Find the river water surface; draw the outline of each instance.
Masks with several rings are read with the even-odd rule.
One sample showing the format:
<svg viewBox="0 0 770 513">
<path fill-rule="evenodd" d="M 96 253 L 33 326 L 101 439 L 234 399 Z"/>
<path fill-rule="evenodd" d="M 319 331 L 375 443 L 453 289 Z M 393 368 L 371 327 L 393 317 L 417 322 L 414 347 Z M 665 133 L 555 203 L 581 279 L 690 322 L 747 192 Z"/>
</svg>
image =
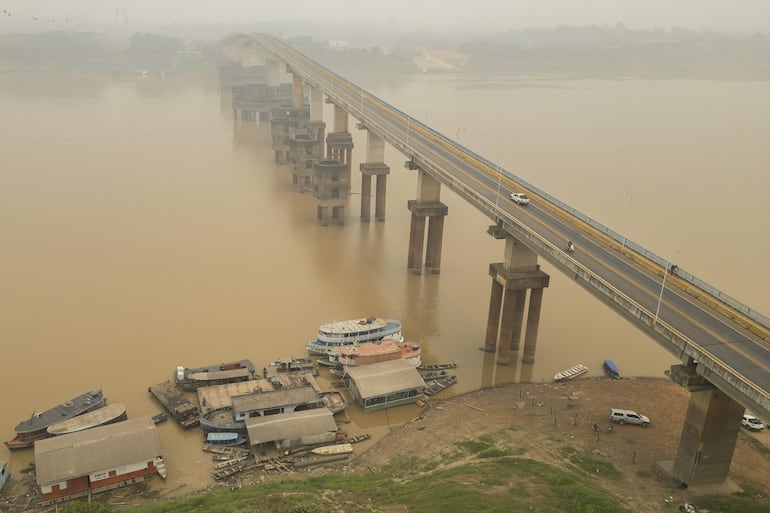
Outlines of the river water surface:
<svg viewBox="0 0 770 513">
<path fill-rule="evenodd" d="M 170 378 L 177 364 L 194 367 L 247 357 L 260 368 L 271 360 L 301 355 L 321 322 L 372 315 L 401 317 L 406 339 L 422 343 L 424 362 L 458 361 L 456 394 L 497 383 L 550 380 L 555 371 L 583 362 L 597 375 L 603 358 L 614 358 L 624 375 L 660 376 L 676 359 L 545 262 L 541 262 L 552 278 L 544 298 L 535 364 L 496 367 L 493 356 L 479 351 L 485 333 L 490 287 L 488 264 L 502 260 L 503 243 L 485 234 L 489 221 L 446 189 L 441 196 L 450 209 L 445 226 L 441 274 L 416 276 L 406 272 L 409 214 L 406 202 L 416 194 L 416 176 L 403 167 L 404 157 L 388 147 L 385 158 L 390 167 L 386 223 L 359 223 L 360 195 L 350 196 L 344 226 L 317 226 L 313 197 L 293 191 L 289 169 L 274 163 L 268 124 L 235 126 L 227 103 L 214 80 L 97 77 L 8 74 L 0 76 L 0 399 L 0 434 L 9 440 L 18 421 L 90 389 L 102 388 L 109 401 L 125 403 L 130 417 L 160 412 L 146 387 Z M 608 81 L 481 75 L 421 75 L 396 77 L 351 77 L 376 95 L 628 237 L 766 314 L 770 309 L 770 148 L 770 90 L 767 83 L 632 79 Z M 167 482 L 152 481 L 170 494 L 189 492 L 210 482 L 211 457 L 200 450 L 200 430 L 182 431 L 171 421 L 158 427 L 170 472 Z M 420 413 L 414 405 L 364 415 L 351 405 L 347 432 L 380 435 Z M 3 446 L 0 453 L 16 474 L 34 458 L 31 449 L 9 454 Z M 365 153 L 365 137 L 352 120 L 354 171 Z M 353 171 L 353 192 L 360 191 L 360 174 Z M 331 387 L 325 370 L 319 379 L 322 386 Z M 327 132 L 332 118 L 327 104 Z"/>
</svg>

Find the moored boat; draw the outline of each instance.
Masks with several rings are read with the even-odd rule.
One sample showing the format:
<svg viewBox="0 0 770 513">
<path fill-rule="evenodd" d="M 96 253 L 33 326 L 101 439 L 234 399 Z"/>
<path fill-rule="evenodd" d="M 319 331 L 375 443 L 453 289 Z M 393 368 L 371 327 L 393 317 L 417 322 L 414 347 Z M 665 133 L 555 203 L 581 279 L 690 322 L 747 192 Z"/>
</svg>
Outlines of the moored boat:
<svg viewBox="0 0 770 513">
<path fill-rule="evenodd" d="M 430 382 L 430 384 L 422 391 L 427 395 L 433 395 L 438 393 L 457 382 L 457 377 L 454 375 L 448 375 L 443 377 L 438 378 Z"/>
<path fill-rule="evenodd" d="M 309 354 L 322 356 L 336 355 L 342 347 L 359 343 L 387 339 L 401 340 L 401 321 L 397 319 L 371 317 L 331 322 L 322 324 L 319 328 L 316 339 L 310 342 L 305 346 Z"/>
<path fill-rule="evenodd" d="M 436 364 L 420 365 L 417 367 L 418 371 L 436 371 L 441 370 L 452 369 L 457 367 L 457 362 L 451 362 L 449 363 L 442 363 Z"/>
<path fill-rule="evenodd" d="M 50 435 L 58 436 L 84 430 L 103 425 L 106 425 L 126 420 L 127 416 L 125 405 L 121 403 L 112 403 L 100 408 L 74 417 L 70 419 L 55 423 L 48 427 L 47 430 Z"/>
<path fill-rule="evenodd" d="M 425 382 L 436 380 L 445 377 L 449 375 L 447 370 L 436 370 L 438 371 L 421 372 L 420 374 L 422 378 Z"/>
<path fill-rule="evenodd" d="M 241 420 L 235 420 L 233 413 L 232 406 L 209 411 L 200 416 L 200 426 L 204 431 L 211 432 L 233 432 L 246 433 L 246 428 L 245 421 Z"/>
<path fill-rule="evenodd" d="M 341 443 L 338 444 L 323 446 L 312 449 L 310 452 L 317 455 L 330 455 L 349 454 L 353 452 L 353 448 L 352 444 L 348 443 Z"/>
<path fill-rule="evenodd" d="M 314 375 L 318 375 L 318 366 L 311 358 L 293 358 L 289 360 L 278 360 L 270 363 L 263 368 L 263 376 L 267 378 L 277 373 L 285 373 L 308 372 Z"/>
<path fill-rule="evenodd" d="M 210 445 L 235 446 L 241 445 L 245 443 L 246 439 L 236 432 L 209 432 L 206 437 L 206 443 Z"/>
<path fill-rule="evenodd" d="M 361 442 L 369 439 L 370 435 L 366 433 L 362 434 L 348 437 L 343 440 L 344 443 L 348 443 L 352 444 Z"/>
<path fill-rule="evenodd" d="M 603 362 L 602 366 L 605 372 L 610 378 L 615 379 L 620 379 L 620 375 L 619 370 L 616 364 L 611 360 L 608 359 Z"/>
<path fill-rule="evenodd" d="M 567 369 L 557 372 L 554 376 L 554 381 L 564 381 L 573 379 L 587 372 L 588 368 L 583 364 L 579 364 Z"/>
<path fill-rule="evenodd" d="M 10 474 L 8 467 L 8 461 L 0 461 L 0 489 L 1 491 L 7 481 L 8 481 Z"/>
<path fill-rule="evenodd" d="M 347 406 L 347 402 L 344 397 L 340 392 L 334 391 L 328 391 L 322 392 L 320 394 L 325 406 L 333 413 L 337 413 L 343 411 Z"/>
<path fill-rule="evenodd" d="M 228 362 L 204 367 L 192 368 L 187 368 L 183 366 L 178 366 L 174 375 L 174 379 L 177 386 L 186 391 L 194 391 L 201 387 L 251 380 L 256 379 L 255 368 L 252 362 L 247 359 L 243 360 Z"/>
<path fill-rule="evenodd" d="M 198 425 L 199 423 L 200 412 L 197 406 L 187 399 L 171 381 L 166 381 L 148 388 L 149 393 L 167 410 L 182 428 L 188 429 Z"/>
<path fill-rule="evenodd" d="M 35 441 L 53 436 L 47 432 L 47 428 L 57 422 L 63 421 L 99 408 L 104 407 L 105 399 L 101 390 L 87 392 L 40 413 L 33 413 L 29 419 L 21 422 L 15 427 L 16 437 L 4 443 L 10 450 L 32 447 Z"/>
<path fill-rule="evenodd" d="M 343 377 L 348 367 L 377 363 L 402 358 L 415 367 L 421 364 L 421 345 L 411 342 L 388 340 L 361 343 L 341 348 L 336 359 L 336 366 L 330 369 L 331 374 L 338 377 Z"/>
<path fill-rule="evenodd" d="M 152 420 L 154 424 L 158 424 L 164 422 L 168 419 L 168 415 L 162 412 L 152 416 Z"/>
</svg>

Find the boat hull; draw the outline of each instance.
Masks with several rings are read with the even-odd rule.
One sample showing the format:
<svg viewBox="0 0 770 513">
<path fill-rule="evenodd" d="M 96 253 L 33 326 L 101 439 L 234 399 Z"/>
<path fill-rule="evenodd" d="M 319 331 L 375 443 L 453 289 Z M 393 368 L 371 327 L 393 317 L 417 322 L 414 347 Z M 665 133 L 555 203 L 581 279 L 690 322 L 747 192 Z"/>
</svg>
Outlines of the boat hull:
<svg viewBox="0 0 770 513">
<path fill-rule="evenodd" d="M 563 381 L 567 381 L 575 378 L 588 372 L 588 368 L 583 364 L 579 364 L 575 366 L 556 373 L 554 376 L 554 381 L 560 382 Z"/>
</svg>

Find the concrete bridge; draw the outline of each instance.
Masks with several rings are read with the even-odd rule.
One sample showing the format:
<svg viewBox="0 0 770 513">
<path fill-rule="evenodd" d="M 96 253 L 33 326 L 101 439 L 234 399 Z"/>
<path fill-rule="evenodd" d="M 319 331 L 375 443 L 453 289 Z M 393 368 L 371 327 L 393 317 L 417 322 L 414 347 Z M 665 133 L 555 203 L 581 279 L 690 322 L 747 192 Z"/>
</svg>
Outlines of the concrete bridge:
<svg viewBox="0 0 770 513">
<path fill-rule="evenodd" d="M 488 234 L 505 242 L 502 261 L 490 263 L 491 291 L 484 350 L 497 353 L 497 364 L 506 365 L 523 340 L 522 362 L 534 362 L 543 289 L 549 285 L 549 276 L 540 269 L 538 258 L 546 259 L 681 360 L 667 374 L 691 393 L 676 459 L 660 465 L 677 482 L 693 485 L 726 481 L 744 409 L 770 422 L 770 319 L 682 269 L 671 266 L 670 258 L 660 257 L 510 173 L 272 37 L 264 35 L 240 35 L 224 41 L 223 48 L 237 63 L 264 61 L 264 80 L 251 91 L 234 91 L 233 108 L 238 118 L 248 121 L 270 119 L 276 161 L 289 164 L 298 190 L 313 190 L 319 224 L 342 223 L 350 187 L 352 138 L 348 130 L 349 115 L 357 119 L 359 128 L 367 131 L 366 163 L 362 163 L 361 221 L 370 222 L 371 196 L 375 197 L 375 221 L 384 221 L 389 168 L 384 162 L 384 146 L 387 142 L 406 156 L 406 168 L 416 171 L 416 198 L 410 201 L 411 221 L 407 267 L 412 273 L 440 272 L 443 226 L 449 210 L 440 200 L 442 186 L 449 188 L 492 220 Z M 334 104 L 333 127 L 324 140 L 323 101 Z M 512 191 L 527 193 L 531 204 L 522 207 L 507 199 Z M 291 90 L 278 82 L 282 65 L 292 76 Z M 564 240 L 574 240 L 579 252 L 565 252 Z M 372 177 L 376 178 L 376 190 L 372 196 Z"/>
</svg>

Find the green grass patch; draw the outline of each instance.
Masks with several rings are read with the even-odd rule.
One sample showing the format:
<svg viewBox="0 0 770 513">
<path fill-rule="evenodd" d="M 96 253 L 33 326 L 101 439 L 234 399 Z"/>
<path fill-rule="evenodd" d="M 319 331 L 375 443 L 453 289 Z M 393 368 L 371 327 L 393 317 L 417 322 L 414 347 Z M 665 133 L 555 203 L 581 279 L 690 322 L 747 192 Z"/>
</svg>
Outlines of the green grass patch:
<svg viewBox="0 0 770 513">
<path fill-rule="evenodd" d="M 561 452 L 571 463 L 585 472 L 590 474 L 596 477 L 618 481 L 622 480 L 623 474 L 614 467 L 611 462 L 593 456 L 585 453 L 581 453 L 572 447 L 567 446 L 561 448 Z"/>
</svg>

